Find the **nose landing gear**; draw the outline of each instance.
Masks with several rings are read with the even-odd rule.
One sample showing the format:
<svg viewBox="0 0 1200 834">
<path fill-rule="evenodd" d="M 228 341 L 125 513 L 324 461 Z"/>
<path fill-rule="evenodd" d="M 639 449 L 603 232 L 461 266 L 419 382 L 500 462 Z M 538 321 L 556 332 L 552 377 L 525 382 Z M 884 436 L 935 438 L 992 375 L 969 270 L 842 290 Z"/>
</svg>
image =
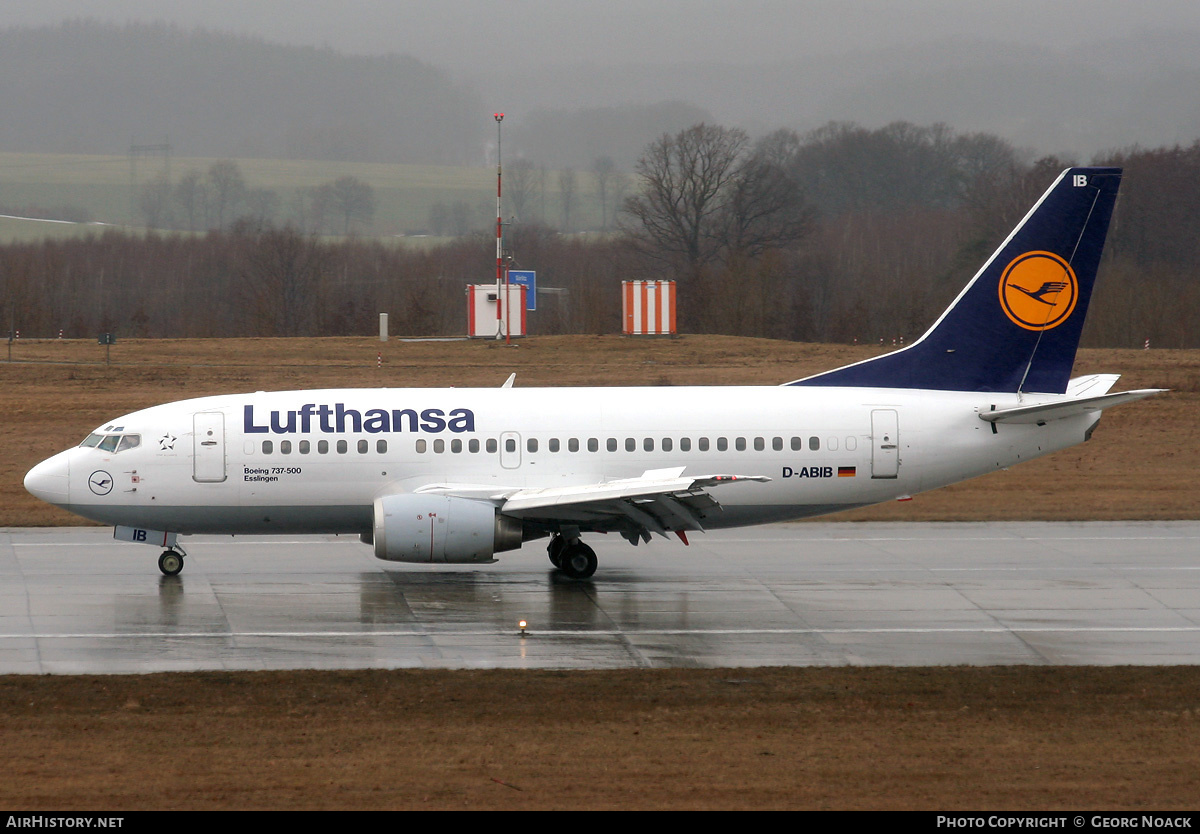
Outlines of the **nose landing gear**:
<svg viewBox="0 0 1200 834">
<path fill-rule="evenodd" d="M 166 576 L 172 577 L 177 575 L 183 570 L 185 553 L 177 544 L 173 547 L 163 551 L 159 558 L 158 565 L 161 572 Z"/>
</svg>

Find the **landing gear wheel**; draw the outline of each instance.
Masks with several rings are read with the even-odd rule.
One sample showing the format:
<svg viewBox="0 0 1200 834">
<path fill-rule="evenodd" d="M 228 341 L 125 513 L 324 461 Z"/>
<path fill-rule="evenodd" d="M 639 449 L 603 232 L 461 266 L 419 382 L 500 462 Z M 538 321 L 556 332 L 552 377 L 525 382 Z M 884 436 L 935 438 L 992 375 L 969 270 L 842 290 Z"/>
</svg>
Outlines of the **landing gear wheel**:
<svg viewBox="0 0 1200 834">
<path fill-rule="evenodd" d="M 561 557 L 561 569 L 570 577 L 574 579 L 587 579 L 595 573 L 598 565 L 598 561 L 595 552 L 587 545 L 580 541 L 567 545 Z"/>
<path fill-rule="evenodd" d="M 549 559 L 556 568 L 563 569 L 563 564 L 562 560 L 563 554 L 567 547 L 567 541 L 562 535 L 554 535 L 547 547 L 547 551 Z"/>
<path fill-rule="evenodd" d="M 183 555 L 173 550 L 167 549 L 159 556 L 159 570 L 166 576 L 176 576 L 183 570 L 184 564 L 184 559 Z"/>
</svg>

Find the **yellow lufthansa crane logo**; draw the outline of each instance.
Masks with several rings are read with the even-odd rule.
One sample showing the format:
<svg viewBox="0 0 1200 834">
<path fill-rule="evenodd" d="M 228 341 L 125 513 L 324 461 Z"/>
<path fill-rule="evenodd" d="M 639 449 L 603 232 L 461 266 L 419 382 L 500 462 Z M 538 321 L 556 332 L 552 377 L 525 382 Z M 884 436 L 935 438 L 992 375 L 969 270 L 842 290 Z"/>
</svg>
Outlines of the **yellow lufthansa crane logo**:
<svg viewBox="0 0 1200 834">
<path fill-rule="evenodd" d="M 1018 256 L 1005 269 L 999 284 L 999 296 L 1001 307 L 1012 322 L 1027 330 L 1042 331 L 1054 328 L 1070 317 L 1078 299 L 1078 281 L 1069 264 L 1058 255 L 1045 251 L 1031 251 Z"/>
</svg>

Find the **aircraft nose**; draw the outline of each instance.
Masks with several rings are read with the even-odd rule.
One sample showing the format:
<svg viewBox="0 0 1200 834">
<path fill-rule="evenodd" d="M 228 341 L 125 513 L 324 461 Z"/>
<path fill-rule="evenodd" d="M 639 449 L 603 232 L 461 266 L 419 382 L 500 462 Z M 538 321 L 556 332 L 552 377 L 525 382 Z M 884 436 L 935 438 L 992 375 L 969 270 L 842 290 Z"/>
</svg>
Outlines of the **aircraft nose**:
<svg viewBox="0 0 1200 834">
<path fill-rule="evenodd" d="M 26 475 L 24 481 L 25 488 L 34 496 L 49 503 L 62 506 L 69 503 L 69 452 L 65 451 L 45 460 L 33 467 Z"/>
</svg>

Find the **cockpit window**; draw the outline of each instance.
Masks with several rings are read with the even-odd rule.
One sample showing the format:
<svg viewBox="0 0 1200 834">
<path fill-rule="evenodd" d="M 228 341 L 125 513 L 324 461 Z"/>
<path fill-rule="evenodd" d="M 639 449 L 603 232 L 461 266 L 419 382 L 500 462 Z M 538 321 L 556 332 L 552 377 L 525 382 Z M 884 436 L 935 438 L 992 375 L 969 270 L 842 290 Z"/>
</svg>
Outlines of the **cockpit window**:
<svg viewBox="0 0 1200 834">
<path fill-rule="evenodd" d="M 114 434 L 92 433 L 79 446 L 84 447 L 95 447 L 103 451 L 115 453 L 130 449 L 140 447 L 141 438 L 139 434 Z"/>
</svg>

